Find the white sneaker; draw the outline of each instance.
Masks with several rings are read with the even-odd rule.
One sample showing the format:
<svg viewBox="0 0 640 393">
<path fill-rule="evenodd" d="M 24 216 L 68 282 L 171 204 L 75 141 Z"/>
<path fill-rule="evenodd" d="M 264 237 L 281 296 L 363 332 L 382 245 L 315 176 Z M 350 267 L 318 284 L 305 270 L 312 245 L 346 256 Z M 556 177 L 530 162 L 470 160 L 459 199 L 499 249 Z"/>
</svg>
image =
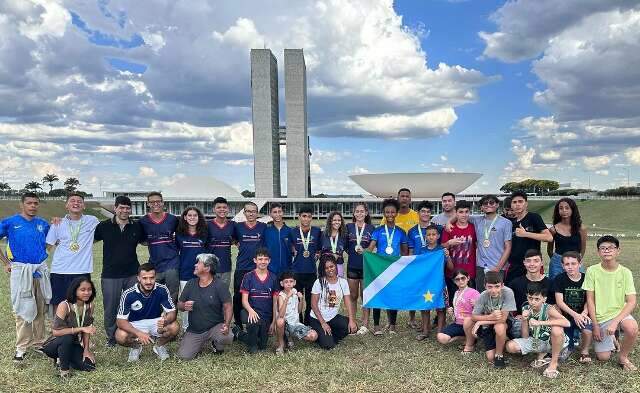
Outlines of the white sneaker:
<svg viewBox="0 0 640 393">
<path fill-rule="evenodd" d="M 165 346 L 161 346 L 155 345 L 153 347 L 153 351 L 159 358 L 162 361 L 166 360 L 170 358 L 170 355 L 168 351 Z"/>
<path fill-rule="evenodd" d="M 134 347 L 130 349 L 128 357 L 128 362 L 136 362 L 138 361 L 143 349 L 142 346 L 138 346 L 140 347 Z"/>
<path fill-rule="evenodd" d="M 361 335 L 366 335 L 369 331 L 366 326 L 361 326 L 358 330 L 356 334 Z"/>
</svg>

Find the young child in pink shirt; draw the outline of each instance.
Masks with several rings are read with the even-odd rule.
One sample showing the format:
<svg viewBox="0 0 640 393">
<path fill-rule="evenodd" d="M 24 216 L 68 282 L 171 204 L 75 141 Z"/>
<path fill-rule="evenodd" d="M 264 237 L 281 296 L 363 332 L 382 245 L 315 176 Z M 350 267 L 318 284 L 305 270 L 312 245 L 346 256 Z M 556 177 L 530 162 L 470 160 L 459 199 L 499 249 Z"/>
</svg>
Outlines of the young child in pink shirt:
<svg viewBox="0 0 640 393">
<path fill-rule="evenodd" d="M 475 339 L 472 333 L 474 323 L 471 319 L 471 317 L 476 300 L 479 298 L 480 294 L 477 290 L 468 286 L 470 278 L 468 272 L 462 268 L 454 272 L 453 279 L 458 288 L 453 297 L 452 306 L 448 311 L 454 315 L 455 321 L 444 328 L 441 332 L 437 334 L 437 340 L 442 344 L 448 344 L 459 339 L 464 338 L 466 342 L 462 353 L 468 353 L 473 351 L 474 343 Z"/>
</svg>

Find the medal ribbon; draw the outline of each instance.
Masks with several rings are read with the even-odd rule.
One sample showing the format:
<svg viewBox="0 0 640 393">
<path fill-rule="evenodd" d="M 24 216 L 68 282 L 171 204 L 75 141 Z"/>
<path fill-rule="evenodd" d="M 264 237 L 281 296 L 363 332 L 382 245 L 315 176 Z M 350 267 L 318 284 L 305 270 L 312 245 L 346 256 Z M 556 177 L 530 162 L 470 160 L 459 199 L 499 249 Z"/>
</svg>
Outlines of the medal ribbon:
<svg viewBox="0 0 640 393">
<path fill-rule="evenodd" d="M 386 224 L 385 225 L 385 232 L 387 243 L 387 247 L 393 247 L 392 244 L 393 237 L 395 232 L 395 225 L 391 233 L 390 235 L 388 229 L 388 228 Z"/>
<path fill-rule="evenodd" d="M 358 226 L 356 222 L 354 225 L 355 226 L 356 242 L 356 246 L 361 246 L 361 243 L 364 232 L 366 225 L 367 224 L 363 224 L 362 229 L 361 231 L 358 230 Z"/>
<path fill-rule="evenodd" d="M 71 220 L 69 218 L 69 224 L 71 239 L 71 244 L 77 243 L 79 235 L 82 225 L 82 218 L 78 221 L 80 221 L 77 226 L 75 226 L 71 224 Z"/>
<path fill-rule="evenodd" d="M 335 243 L 334 240 L 334 236 L 333 238 L 330 234 L 329 236 L 329 238 L 331 245 L 332 253 L 336 254 L 337 252 L 338 239 L 338 235 L 335 236 Z"/>
<path fill-rule="evenodd" d="M 85 319 L 86 313 L 86 304 L 83 304 L 83 306 L 82 319 L 80 319 L 77 306 L 78 305 L 74 304 L 74 309 L 77 325 L 78 329 L 79 328 L 83 327 Z"/>
<path fill-rule="evenodd" d="M 424 238 L 422 234 L 422 229 L 419 224 L 417 226 L 418 232 L 421 242 L 423 248 L 425 248 L 427 246 L 426 237 L 426 230 L 425 228 L 425 233 Z"/>
<path fill-rule="evenodd" d="M 498 217 L 497 213 L 496 215 L 488 227 L 485 224 L 484 231 L 484 241 L 489 240 L 490 233 L 491 229 L 495 223 Z"/>
<path fill-rule="evenodd" d="M 301 228 L 302 227 L 299 227 L 299 231 L 300 235 L 303 245 L 304 251 L 308 251 L 310 243 L 311 235 L 311 230 L 309 230 L 306 239 Z"/>
</svg>

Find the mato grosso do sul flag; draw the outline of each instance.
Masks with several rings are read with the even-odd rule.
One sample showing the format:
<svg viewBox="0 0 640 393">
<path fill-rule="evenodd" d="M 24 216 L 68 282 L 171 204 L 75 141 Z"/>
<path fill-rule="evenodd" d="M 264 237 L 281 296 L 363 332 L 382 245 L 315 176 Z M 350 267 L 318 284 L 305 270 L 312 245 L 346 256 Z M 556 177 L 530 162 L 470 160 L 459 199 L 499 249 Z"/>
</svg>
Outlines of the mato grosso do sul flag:
<svg viewBox="0 0 640 393">
<path fill-rule="evenodd" d="M 428 310 L 445 307 L 444 296 L 444 266 L 445 260 L 443 248 L 434 252 L 418 255 L 400 257 L 375 254 L 368 251 L 364 252 L 364 279 L 363 302 L 365 307 L 398 310 Z"/>
</svg>

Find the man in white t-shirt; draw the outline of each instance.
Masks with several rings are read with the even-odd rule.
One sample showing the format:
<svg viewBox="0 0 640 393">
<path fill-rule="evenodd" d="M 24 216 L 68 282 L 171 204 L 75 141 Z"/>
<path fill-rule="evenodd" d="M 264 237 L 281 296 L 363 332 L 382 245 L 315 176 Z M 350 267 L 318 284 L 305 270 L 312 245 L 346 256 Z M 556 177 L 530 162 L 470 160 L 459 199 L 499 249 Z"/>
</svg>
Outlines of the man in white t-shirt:
<svg viewBox="0 0 640 393">
<path fill-rule="evenodd" d="M 99 221 L 96 217 L 83 214 L 85 208 L 84 197 L 77 193 L 72 193 L 67 196 L 66 207 L 68 213 L 63 219 L 55 219 L 46 237 L 46 244 L 56 246 L 53 255 L 51 267 L 51 282 L 52 296 L 51 303 L 54 307 L 66 298 L 67 288 L 74 279 L 81 276 L 89 277 L 93 270 L 93 254 L 92 247 L 94 240 L 94 233 Z"/>
</svg>

